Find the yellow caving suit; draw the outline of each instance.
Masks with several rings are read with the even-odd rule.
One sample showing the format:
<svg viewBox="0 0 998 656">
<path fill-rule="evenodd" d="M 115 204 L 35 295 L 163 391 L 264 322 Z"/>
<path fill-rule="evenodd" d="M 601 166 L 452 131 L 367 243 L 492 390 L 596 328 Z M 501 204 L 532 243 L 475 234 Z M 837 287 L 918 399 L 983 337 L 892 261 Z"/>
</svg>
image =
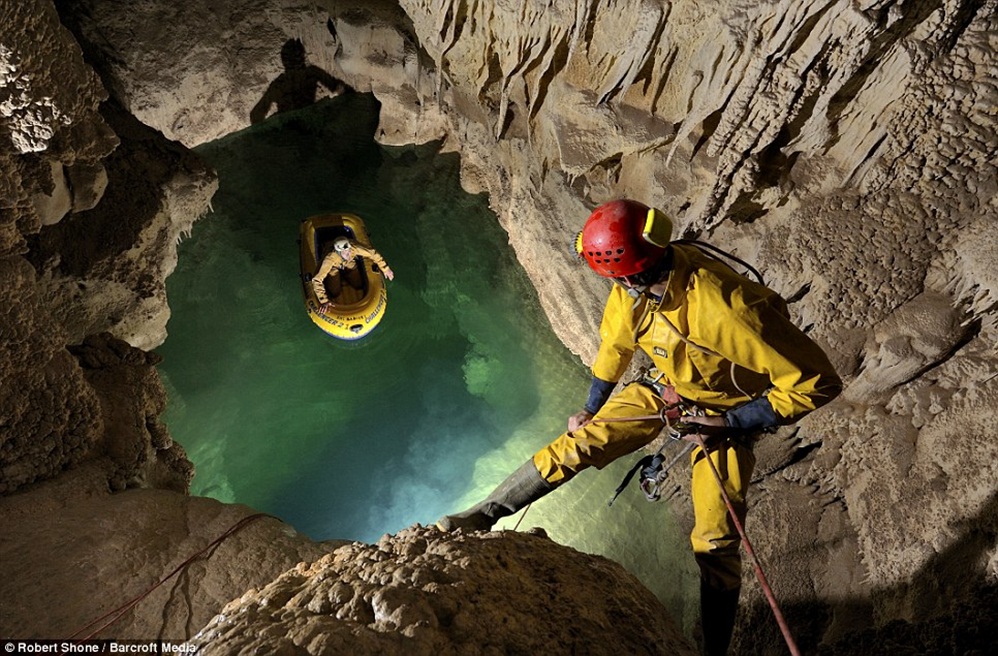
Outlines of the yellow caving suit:
<svg viewBox="0 0 998 656">
<path fill-rule="evenodd" d="M 343 258 L 337 251 L 333 250 L 326 255 L 316 273 L 310 280 L 317 299 L 320 304 L 329 303 L 324 284 L 326 276 L 336 276 L 341 271 L 355 269 L 357 265 L 356 256 L 372 259 L 382 272 L 389 267 L 386 262 L 378 252 L 373 249 L 362 246 L 356 243 L 352 243 L 352 249 L 354 257 L 348 260 Z"/>
<path fill-rule="evenodd" d="M 842 384 L 822 350 L 790 321 L 784 299 L 774 292 L 739 275 L 692 246 L 672 244 L 673 264 L 662 299 L 631 298 L 624 287 L 615 284 L 606 303 L 600 330 L 601 345 L 592 370 L 594 377 L 613 383 L 621 378 L 637 348 L 645 352 L 680 396 L 715 416 L 764 396 L 769 402 L 774 424 L 791 423 L 835 397 Z M 696 522 L 690 539 L 704 582 L 716 589 L 736 589 L 740 584 L 741 563 L 738 532 L 729 517 L 720 490 L 699 447 L 692 452 L 692 497 Z M 641 422 L 593 422 L 574 432 L 564 434 L 534 455 L 533 462 L 544 479 L 553 484 L 563 483 L 588 466 L 600 467 L 651 442 L 663 428 L 660 420 Z M 742 522 L 746 513 L 745 495 L 755 461 L 751 448 L 740 440 L 729 439 L 710 453 Z M 594 419 L 658 414 L 665 403 L 650 387 L 636 383 L 628 385 L 602 405 Z M 734 362 L 735 382 L 730 373 Z"/>
</svg>

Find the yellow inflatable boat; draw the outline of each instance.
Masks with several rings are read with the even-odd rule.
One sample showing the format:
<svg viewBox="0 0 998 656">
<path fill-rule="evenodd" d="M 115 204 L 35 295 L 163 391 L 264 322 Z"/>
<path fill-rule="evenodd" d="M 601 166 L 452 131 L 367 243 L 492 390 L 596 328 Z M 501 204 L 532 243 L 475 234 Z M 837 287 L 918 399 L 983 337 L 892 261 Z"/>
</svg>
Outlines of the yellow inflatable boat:
<svg viewBox="0 0 998 656">
<path fill-rule="evenodd" d="M 357 340 L 367 335 L 379 324 L 386 310 L 387 294 L 383 275 L 378 266 L 368 258 L 357 257 L 363 285 L 360 290 L 348 284 L 342 284 L 339 295 L 333 296 L 327 283 L 326 290 L 332 306 L 323 311 L 312 287 L 312 278 L 319 268 L 323 257 L 332 247 L 333 241 L 339 237 L 346 237 L 364 247 L 373 248 L 363 221 L 355 215 L 343 213 L 331 213 L 309 217 L 301 222 L 299 238 L 302 286 L 307 313 L 313 322 L 327 334 L 343 340 Z"/>
</svg>

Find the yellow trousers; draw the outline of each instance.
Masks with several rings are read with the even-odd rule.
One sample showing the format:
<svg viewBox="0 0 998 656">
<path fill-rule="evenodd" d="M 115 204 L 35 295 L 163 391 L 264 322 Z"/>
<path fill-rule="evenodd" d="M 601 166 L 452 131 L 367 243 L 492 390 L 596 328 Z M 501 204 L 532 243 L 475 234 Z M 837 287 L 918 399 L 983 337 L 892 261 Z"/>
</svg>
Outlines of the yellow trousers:
<svg viewBox="0 0 998 656">
<path fill-rule="evenodd" d="M 600 420 L 656 415 L 666 403 L 645 385 L 632 383 L 609 399 L 590 424 L 570 433 L 566 432 L 533 456 L 533 461 L 542 477 L 553 485 L 561 485 L 589 466 L 601 469 L 613 461 L 650 443 L 660 432 L 663 423 L 657 419 L 625 422 Z M 692 472 L 691 494 L 694 508 L 695 523 L 691 536 L 692 548 L 703 579 L 711 587 L 719 589 L 734 589 L 740 586 L 741 576 L 740 537 L 729 515 L 718 484 L 700 448 L 695 448 L 691 454 Z M 710 454 L 740 520 L 744 525 L 746 510 L 745 496 L 756 459 L 750 449 L 729 440 Z"/>
</svg>

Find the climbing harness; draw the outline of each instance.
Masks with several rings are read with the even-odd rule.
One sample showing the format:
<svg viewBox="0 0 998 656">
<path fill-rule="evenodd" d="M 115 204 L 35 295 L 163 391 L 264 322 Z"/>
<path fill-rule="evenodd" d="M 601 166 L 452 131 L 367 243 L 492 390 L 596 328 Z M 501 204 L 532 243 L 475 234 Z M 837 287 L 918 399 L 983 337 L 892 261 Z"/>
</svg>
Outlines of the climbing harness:
<svg viewBox="0 0 998 656">
<path fill-rule="evenodd" d="M 627 473 L 608 503 L 610 507 L 639 471 L 639 485 L 647 500 L 656 501 L 661 498 L 660 486 L 665 480 L 669 470 L 693 449 L 695 445 L 691 442 L 687 442 L 680 452 L 666 464 L 663 452 L 669 444 L 681 441 L 682 436 L 696 430 L 696 426 L 682 421 L 683 417 L 703 415 L 703 411 L 686 403 L 675 391 L 673 387 L 662 382 L 663 374 L 654 368 L 642 368 L 633 382 L 649 388 L 667 403 L 656 415 L 620 418 L 598 418 L 591 421 L 604 422 L 649 421 L 657 419 L 663 422 L 668 438 L 655 454 L 645 456 L 639 459 Z"/>
</svg>

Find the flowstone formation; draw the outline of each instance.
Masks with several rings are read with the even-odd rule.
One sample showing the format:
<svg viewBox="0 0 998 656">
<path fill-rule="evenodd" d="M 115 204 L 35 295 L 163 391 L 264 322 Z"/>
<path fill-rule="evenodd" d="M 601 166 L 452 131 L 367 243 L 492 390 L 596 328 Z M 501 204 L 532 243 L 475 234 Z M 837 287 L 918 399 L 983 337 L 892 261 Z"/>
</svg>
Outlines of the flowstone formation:
<svg viewBox="0 0 998 656">
<path fill-rule="evenodd" d="M 993 626 L 998 569 L 998 460 L 993 436 L 998 430 L 998 176 L 997 0 L 716 3 L 650 0 L 558 0 L 539 4 L 459 0 L 187 2 L 181 10 L 168 3 L 58 2 L 60 15 L 104 80 L 100 85 L 48 2 L 33 1 L 0 5 L 0 167 L 0 263 L 4 365 L 0 390 L 2 488 L 8 493 L 82 463 L 107 463 L 108 423 L 124 421 L 108 393 L 130 393 L 80 364 L 78 346 L 102 331 L 145 350 L 161 339 L 166 310 L 161 281 L 172 270 L 172 243 L 206 207 L 214 181 L 184 149 L 248 126 L 250 110 L 280 70 L 279 51 L 288 38 L 301 38 L 310 61 L 383 102 L 378 138 L 387 145 L 438 140 L 462 156 L 462 183 L 471 192 L 486 192 L 559 337 L 586 362 L 593 359 L 606 283 L 587 274 L 571 254 L 570 242 L 594 204 L 619 196 L 635 197 L 674 216 L 678 235 L 704 238 L 749 260 L 789 302 L 796 321 L 825 347 L 847 385 L 841 399 L 759 443 L 749 529 L 804 651 L 887 644 L 922 652 L 944 643 L 955 653 L 976 648 L 980 635 L 958 627 Z M 748 566 L 734 648 L 740 653 L 772 653 L 783 647 Z M 168 442 L 155 426 L 155 392 L 138 391 L 130 422 L 141 445 L 122 454 L 154 454 Z M 140 192 L 148 180 L 159 200 L 118 215 L 116 179 Z M 142 468 L 101 470 L 105 485 L 145 485 L 165 478 Z M 103 337 L 98 339 L 145 385 L 142 357 Z M 279 631 L 294 631 L 247 598 L 247 613 Z M 687 480 L 672 480 L 674 510 L 687 513 Z M 234 641 L 217 619 L 211 635 Z M 151 129 L 128 128 L 135 116 Z"/>
<path fill-rule="evenodd" d="M 296 653 L 313 655 L 448 654 L 573 653 L 598 654 L 696 654 L 655 597 L 620 566 L 602 557 L 581 554 L 551 542 L 546 536 L 513 532 L 444 535 L 434 528 L 413 527 L 382 538 L 376 545 L 348 544 L 312 563 L 288 571 L 260 590 L 252 590 L 228 605 L 194 639 L 205 644 L 200 653 L 210 656 L 238 653 Z"/>
</svg>

